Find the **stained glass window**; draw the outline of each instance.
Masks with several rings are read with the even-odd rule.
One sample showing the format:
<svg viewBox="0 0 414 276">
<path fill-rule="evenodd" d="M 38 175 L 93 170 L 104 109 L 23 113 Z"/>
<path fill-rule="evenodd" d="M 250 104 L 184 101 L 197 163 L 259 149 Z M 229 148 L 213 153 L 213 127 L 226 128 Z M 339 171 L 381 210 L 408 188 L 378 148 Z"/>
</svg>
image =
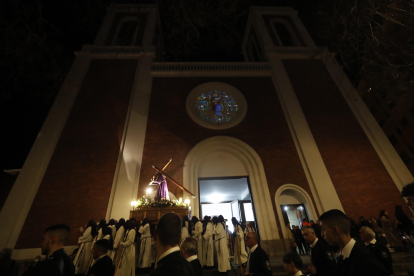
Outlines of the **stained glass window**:
<svg viewBox="0 0 414 276">
<path fill-rule="evenodd" d="M 198 113 L 202 120 L 208 121 L 215 124 L 221 124 L 226 123 L 233 119 L 236 115 L 239 109 L 239 107 L 235 99 L 230 95 L 222 91 L 213 90 L 208 92 L 204 93 L 197 97 L 197 99 L 195 103 L 195 107 Z"/>
</svg>

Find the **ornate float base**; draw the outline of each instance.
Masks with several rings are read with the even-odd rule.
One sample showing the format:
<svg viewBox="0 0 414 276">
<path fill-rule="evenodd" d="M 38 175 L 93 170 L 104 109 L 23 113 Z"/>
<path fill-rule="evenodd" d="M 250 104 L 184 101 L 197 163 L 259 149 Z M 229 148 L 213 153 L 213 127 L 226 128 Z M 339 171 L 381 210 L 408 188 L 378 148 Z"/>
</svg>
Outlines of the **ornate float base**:
<svg viewBox="0 0 414 276">
<path fill-rule="evenodd" d="M 166 213 L 175 213 L 181 217 L 182 218 L 185 216 L 189 217 L 189 211 L 188 207 L 184 207 L 172 206 L 170 207 L 141 207 L 141 208 L 130 211 L 130 218 L 133 217 L 138 221 L 142 221 L 145 217 L 149 219 L 151 224 L 156 224 L 161 216 L 165 214 Z"/>
</svg>

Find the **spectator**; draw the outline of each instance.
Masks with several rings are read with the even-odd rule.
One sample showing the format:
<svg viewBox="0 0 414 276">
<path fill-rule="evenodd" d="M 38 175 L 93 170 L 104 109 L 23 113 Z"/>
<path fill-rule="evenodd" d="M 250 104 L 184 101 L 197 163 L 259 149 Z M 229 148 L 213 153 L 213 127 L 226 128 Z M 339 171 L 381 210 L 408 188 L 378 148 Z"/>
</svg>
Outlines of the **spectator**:
<svg viewBox="0 0 414 276">
<path fill-rule="evenodd" d="M 311 261 L 313 269 L 317 271 L 317 275 L 326 276 L 334 275 L 335 271 L 335 262 L 334 253 L 331 247 L 322 239 L 318 239 L 312 227 L 307 226 L 302 228 L 302 233 L 305 240 L 311 247 Z"/>
<path fill-rule="evenodd" d="M 268 255 L 258 244 L 258 235 L 254 232 L 248 232 L 245 239 L 246 246 L 250 249 L 246 268 L 246 273 L 243 275 L 260 275 L 262 276 L 267 275 L 271 276 L 272 274 Z"/>
<path fill-rule="evenodd" d="M 296 252 L 296 249 L 297 245 L 295 241 L 293 233 L 290 227 L 290 223 L 287 223 L 286 226 L 287 237 L 288 237 L 290 243 L 291 249 L 292 252 Z"/>
<path fill-rule="evenodd" d="M 308 221 L 307 219 L 303 219 L 302 227 L 305 226 L 311 226 L 311 225 Z"/>
<path fill-rule="evenodd" d="M 331 246 L 337 246 L 340 248 L 340 252 L 337 258 L 337 266 L 335 275 L 354 276 L 369 276 L 373 275 L 380 276 L 390 276 L 383 266 L 374 256 L 357 245 L 354 239 L 350 237 L 351 221 L 342 211 L 334 209 L 326 212 L 320 216 L 321 226 L 321 233 L 327 243 Z"/>
<path fill-rule="evenodd" d="M 379 220 L 378 222 L 382 228 L 386 236 L 387 241 L 389 245 L 397 250 L 403 250 L 404 247 L 401 238 L 398 233 L 397 229 L 393 226 L 392 220 L 389 217 L 387 211 L 383 210 L 382 209 L 379 216 Z"/>
<path fill-rule="evenodd" d="M 288 252 L 290 253 L 286 253 L 283 258 L 284 268 L 286 272 L 290 275 L 298 276 L 303 275 L 301 271 L 302 267 L 303 267 L 303 263 L 300 256 L 297 253 L 293 252 Z"/>
<path fill-rule="evenodd" d="M 159 220 L 154 235 L 154 243 L 157 253 L 157 268 L 151 275 L 155 276 L 168 275 L 177 275 L 188 276 L 195 275 L 192 267 L 188 261 L 181 255 L 179 245 L 181 234 L 181 226 L 182 224 L 181 219 L 177 214 L 171 213 L 165 213 Z"/>
<path fill-rule="evenodd" d="M 3 248 L 0 252 L 0 275 L 9 276 L 17 276 L 18 272 L 18 265 L 16 261 L 11 259 L 12 253 L 12 249 L 10 248 Z"/>
<path fill-rule="evenodd" d="M 46 260 L 37 263 L 26 271 L 23 275 L 55 275 L 70 276 L 74 275 L 75 269 L 73 264 L 69 257 L 65 252 L 63 247 L 68 237 L 69 237 L 70 229 L 67 225 L 63 224 L 59 224 L 47 228 L 43 237 L 43 240 L 41 244 L 41 251 L 42 255 L 46 255 Z"/>
<path fill-rule="evenodd" d="M 407 234 L 410 235 L 413 230 L 413 223 L 411 219 L 407 216 L 403 210 L 401 205 L 396 205 L 395 210 L 395 217 L 401 224 L 401 230 Z"/>
<path fill-rule="evenodd" d="M 304 246 L 305 246 L 302 241 L 302 233 L 299 227 L 293 226 L 292 227 L 292 231 L 294 235 L 296 244 L 297 244 L 297 248 L 299 249 L 299 254 L 305 254 Z"/>
<path fill-rule="evenodd" d="M 114 268 L 112 260 L 107 254 L 108 252 L 110 242 L 106 239 L 102 239 L 102 240 L 97 241 L 92 249 L 92 254 L 95 261 L 94 266 L 90 267 L 87 273 L 87 276 L 110 276 L 114 275 Z"/>
<path fill-rule="evenodd" d="M 402 197 L 405 197 L 407 201 L 407 205 L 410 207 L 413 207 L 414 197 L 414 182 L 412 183 L 407 185 L 403 187 L 403 188 L 401 193 Z"/>
<path fill-rule="evenodd" d="M 370 228 L 365 226 L 360 229 L 360 235 L 361 239 L 364 243 L 365 247 L 363 248 L 366 249 L 378 259 L 378 261 L 382 263 L 387 271 L 388 271 L 389 275 L 393 275 L 392 258 L 391 254 L 386 246 L 381 244 L 377 244 L 375 237 L 375 232 Z"/>
<path fill-rule="evenodd" d="M 195 275 L 198 275 L 203 276 L 203 269 L 199 260 L 197 256 L 198 252 L 198 243 L 196 239 L 191 237 L 187 237 L 181 242 L 180 249 L 181 255 L 183 255 L 191 265 L 195 273 Z"/>
</svg>

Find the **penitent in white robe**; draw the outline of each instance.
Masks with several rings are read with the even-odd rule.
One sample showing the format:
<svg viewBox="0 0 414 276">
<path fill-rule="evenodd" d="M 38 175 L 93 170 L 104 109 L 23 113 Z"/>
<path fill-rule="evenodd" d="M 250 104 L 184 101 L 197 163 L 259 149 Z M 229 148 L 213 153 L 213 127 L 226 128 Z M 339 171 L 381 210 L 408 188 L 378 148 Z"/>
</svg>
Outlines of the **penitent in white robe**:
<svg viewBox="0 0 414 276">
<path fill-rule="evenodd" d="M 123 247 L 123 252 L 121 253 L 121 257 L 120 261 L 118 265 L 117 272 L 115 276 L 135 276 L 135 247 L 134 243 L 136 234 L 136 231 L 133 229 L 127 231 L 124 241 L 119 244 Z"/>
<path fill-rule="evenodd" d="M 201 255 L 202 255 L 203 249 L 203 238 L 202 234 L 203 230 L 203 226 L 201 222 L 199 221 L 198 221 L 195 226 L 194 233 L 194 237 L 198 242 L 198 258 L 202 266 L 204 266 L 204 260 Z"/>
<path fill-rule="evenodd" d="M 140 226 L 139 233 L 141 233 L 141 240 L 140 253 L 138 261 L 138 264 L 139 268 L 144 268 L 151 267 L 152 259 L 151 235 L 150 230 L 150 226 L 148 223 L 144 226 Z"/>
<path fill-rule="evenodd" d="M 115 238 L 114 239 L 113 250 L 111 253 L 111 257 L 114 263 L 116 262 L 118 255 L 118 249 L 120 245 L 120 242 L 122 242 L 124 237 L 125 231 L 125 230 L 124 226 L 121 226 L 116 232 Z"/>
<path fill-rule="evenodd" d="M 218 269 L 219 272 L 225 272 L 231 269 L 230 264 L 230 260 L 228 248 L 228 242 L 225 228 L 224 228 L 222 223 L 218 223 L 214 228 L 213 232 L 215 236 L 215 240 L 214 241 L 217 253 Z"/>
<path fill-rule="evenodd" d="M 214 250 L 213 231 L 213 225 L 210 221 L 206 226 L 206 230 L 205 233 L 203 237 L 203 264 L 209 267 L 215 266 L 214 265 Z"/>
<path fill-rule="evenodd" d="M 237 225 L 236 231 L 237 235 L 237 243 L 235 239 L 234 244 L 234 263 L 236 264 L 240 264 L 240 258 L 239 260 L 240 253 L 241 251 L 241 260 L 242 264 L 246 262 L 247 260 L 248 255 L 245 248 L 244 234 L 242 229 L 240 225 Z"/>
<path fill-rule="evenodd" d="M 92 228 L 88 227 L 83 233 L 83 235 L 78 239 L 78 243 L 82 243 L 75 257 L 74 262 L 75 270 L 75 274 L 83 274 L 86 272 L 88 265 L 89 259 L 91 255 L 91 252 L 93 237 L 91 233 Z"/>
<path fill-rule="evenodd" d="M 181 239 L 180 244 L 185 238 L 189 237 L 189 234 L 188 229 L 185 225 L 183 228 L 182 226 L 181 233 Z"/>
</svg>

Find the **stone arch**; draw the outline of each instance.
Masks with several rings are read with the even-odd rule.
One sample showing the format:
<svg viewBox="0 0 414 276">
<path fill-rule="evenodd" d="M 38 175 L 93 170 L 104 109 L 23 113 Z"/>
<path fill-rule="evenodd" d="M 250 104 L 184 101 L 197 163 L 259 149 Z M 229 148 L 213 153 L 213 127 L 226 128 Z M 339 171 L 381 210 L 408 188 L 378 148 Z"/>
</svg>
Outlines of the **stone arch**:
<svg viewBox="0 0 414 276">
<path fill-rule="evenodd" d="M 249 178 L 254 206 L 256 213 L 256 218 L 262 241 L 273 240 L 279 239 L 279 235 L 268 186 L 264 170 L 263 164 L 258 154 L 247 144 L 235 138 L 224 136 L 216 136 L 203 140 L 191 149 L 186 158 L 184 163 L 183 186 L 197 195 L 199 194 L 198 187 L 198 178 L 204 176 L 203 164 L 212 164 L 211 159 L 214 155 L 221 154 L 230 159 L 237 159 L 239 162 L 227 173 L 221 167 L 220 177 L 232 176 L 236 173 L 240 173 L 245 172 Z M 199 215 L 199 198 L 191 199 L 192 211 L 193 215 Z"/>
<path fill-rule="evenodd" d="M 294 203 L 299 203 L 304 204 L 307 212 L 311 219 L 316 220 L 318 217 L 312 201 L 308 193 L 304 189 L 297 185 L 293 184 L 285 184 L 278 188 L 275 194 L 275 204 L 278 215 L 281 225 L 283 236 L 287 240 L 287 230 L 284 226 L 283 217 L 280 205 L 286 204 L 288 203 L 284 201 L 283 196 L 292 197 L 299 201 Z"/>
</svg>

